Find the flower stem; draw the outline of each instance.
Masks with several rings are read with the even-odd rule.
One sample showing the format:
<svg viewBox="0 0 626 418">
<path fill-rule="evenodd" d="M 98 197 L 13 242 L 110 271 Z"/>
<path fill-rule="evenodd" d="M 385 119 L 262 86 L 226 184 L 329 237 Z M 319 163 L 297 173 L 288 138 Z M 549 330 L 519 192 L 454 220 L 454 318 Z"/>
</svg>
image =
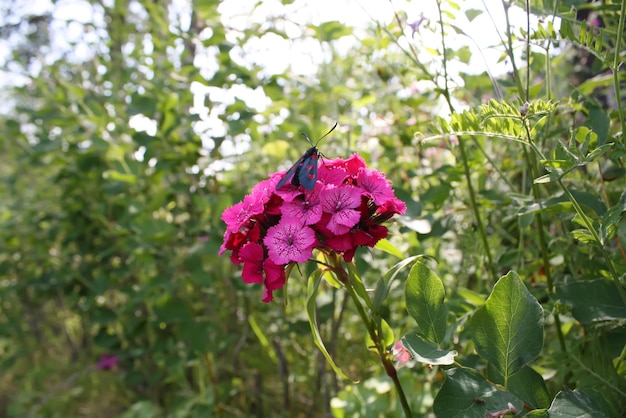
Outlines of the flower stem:
<svg viewBox="0 0 626 418">
<path fill-rule="evenodd" d="M 367 313 L 362 301 L 357 292 L 352 282 L 347 270 L 342 264 L 340 256 L 336 254 L 329 255 L 330 264 L 333 266 L 333 271 L 337 276 L 339 280 L 345 287 L 347 291 L 354 303 L 358 313 L 371 339 L 374 343 L 376 350 L 387 375 L 391 378 L 397 391 L 405 416 L 409 418 L 412 416 L 409 404 L 398 377 L 397 372 L 393 363 L 387 352 L 387 347 L 385 346 L 384 339 L 381 332 L 380 319 L 376 313 L 372 313 L 371 318 Z"/>
</svg>

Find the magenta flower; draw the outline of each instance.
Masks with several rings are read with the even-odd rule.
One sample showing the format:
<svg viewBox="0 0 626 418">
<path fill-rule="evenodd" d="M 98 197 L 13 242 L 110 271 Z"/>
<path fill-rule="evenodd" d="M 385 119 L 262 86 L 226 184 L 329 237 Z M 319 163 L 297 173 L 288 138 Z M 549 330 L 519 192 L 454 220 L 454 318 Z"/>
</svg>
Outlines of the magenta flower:
<svg viewBox="0 0 626 418">
<path fill-rule="evenodd" d="M 303 226 L 302 222 L 296 219 L 285 219 L 278 224 L 268 229 L 266 237 L 263 241 L 268 249 L 269 258 L 276 264 L 286 264 L 290 262 L 302 262 L 306 261 L 311 257 L 313 249 L 316 243 L 315 231 L 307 226 Z"/>
<path fill-rule="evenodd" d="M 118 357 L 114 355 L 104 354 L 100 356 L 100 357 L 97 364 L 96 365 L 96 369 L 101 370 L 109 370 L 113 368 L 117 365 L 118 361 Z"/>
<path fill-rule="evenodd" d="M 381 205 L 391 199 L 395 198 L 393 190 L 391 187 L 391 182 L 385 178 L 385 175 L 375 170 L 364 168 L 359 171 L 356 179 L 359 186 L 365 190 L 367 195 L 373 199 L 375 205 Z"/>
<path fill-rule="evenodd" d="M 312 225 L 320 221 L 322 217 L 322 207 L 320 204 L 320 195 L 321 185 L 318 184 L 313 190 L 309 191 L 305 190 L 304 192 L 297 195 L 293 200 L 284 202 L 281 208 L 281 213 L 287 218 L 301 219 L 304 225 Z"/>
<path fill-rule="evenodd" d="M 246 195 L 244 200 L 225 210 L 222 215 L 222 220 L 226 223 L 228 231 L 232 233 L 238 232 L 248 221 L 251 216 L 259 214 L 263 212 L 263 203 L 251 195 Z"/>
<path fill-rule="evenodd" d="M 341 185 L 336 187 L 329 187 L 323 190 L 320 194 L 323 211 L 331 215 L 328 221 L 327 227 L 332 233 L 341 234 L 348 232 L 350 228 L 359 223 L 360 215 L 356 208 L 360 205 L 362 192 L 359 188 L 348 185 Z"/>
<path fill-rule="evenodd" d="M 379 240 L 387 236 L 387 228 L 380 224 L 395 215 L 406 212 L 406 204 L 395 197 L 390 181 L 380 172 L 367 168 L 365 161 L 356 153 L 348 158 L 327 160 L 318 164 L 318 181 L 311 191 L 289 183 L 277 191 L 276 186 L 284 176 L 284 172 L 271 174 L 268 179 L 257 184 L 243 200 L 224 211 L 221 218 L 226 224 L 224 239 L 219 251 L 220 255 L 230 249 L 233 264 L 243 264 L 242 278 L 245 283 L 263 283 L 262 301 L 267 302 L 273 301 L 273 292 L 282 288 L 286 283 L 285 268 L 289 263 L 304 262 L 311 258 L 314 247 L 327 252 L 332 251 L 341 254 L 347 263 L 352 260 L 358 247 L 363 246 L 373 247 Z"/>
<path fill-rule="evenodd" d="M 248 242 L 243 246 L 239 252 L 239 257 L 243 264 L 242 279 L 247 283 L 263 283 L 264 278 L 263 277 L 264 261 L 265 259 L 263 247 L 259 244 L 255 242 Z"/>
<path fill-rule="evenodd" d="M 273 291 L 277 290 L 283 287 L 286 281 L 284 265 L 278 265 L 274 263 L 271 259 L 267 258 L 264 263 L 264 270 L 266 277 L 264 284 L 264 288 L 262 300 L 264 302 L 271 302 L 273 299 Z"/>
</svg>

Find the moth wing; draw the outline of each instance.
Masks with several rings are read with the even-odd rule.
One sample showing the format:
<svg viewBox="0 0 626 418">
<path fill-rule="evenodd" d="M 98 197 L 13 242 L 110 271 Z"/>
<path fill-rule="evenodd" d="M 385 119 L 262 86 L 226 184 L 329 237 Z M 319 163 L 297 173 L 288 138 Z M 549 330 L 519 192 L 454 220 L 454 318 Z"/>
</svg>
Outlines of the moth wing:
<svg viewBox="0 0 626 418">
<path fill-rule="evenodd" d="M 300 183 L 304 188 L 308 190 L 312 190 L 315 186 L 317 180 L 318 160 L 319 155 L 316 149 L 311 152 L 306 154 L 310 154 L 304 160 L 298 174 L 298 178 Z"/>
<path fill-rule="evenodd" d="M 304 156 L 302 156 L 286 173 L 282 179 L 279 182 L 276 187 L 276 190 L 280 189 L 283 186 L 295 176 L 293 175 L 297 175 L 300 167 L 304 164 Z"/>
</svg>

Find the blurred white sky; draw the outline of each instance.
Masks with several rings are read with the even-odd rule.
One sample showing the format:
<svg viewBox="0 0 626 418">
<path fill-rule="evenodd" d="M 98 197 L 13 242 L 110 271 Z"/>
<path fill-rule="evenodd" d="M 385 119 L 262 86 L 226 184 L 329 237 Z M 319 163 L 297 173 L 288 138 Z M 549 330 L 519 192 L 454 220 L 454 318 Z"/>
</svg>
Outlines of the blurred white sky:
<svg viewBox="0 0 626 418">
<path fill-rule="evenodd" d="M 298 25 L 313 24 L 335 20 L 358 29 L 364 29 L 374 21 L 387 24 L 394 19 L 393 11 L 406 12 L 408 22 L 418 21 L 422 16 L 430 20 L 437 20 L 436 0 L 368 0 L 296 0 L 291 4 L 284 6 L 280 0 L 223 0 L 219 7 L 224 21 L 230 28 L 243 30 L 252 22 L 265 23 L 269 16 L 284 15 L 293 23 L 285 23 L 284 30 L 296 37 L 301 33 Z M 84 0 L 57 0 L 54 5 L 50 0 L 22 0 L 23 6 L 19 8 L 22 14 L 52 11 L 56 22 L 52 28 L 52 48 L 48 51 L 42 51 L 49 61 L 56 60 L 62 51 L 72 50 L 77 58 L 87 56 L 91 53 L 89 44 L 98 39 L 96 30 L 86 31 L 82 23 L 94 23 L 96 28 L 103 25 L 101 13 L 95 12 L 90 3 Z M 485 9 L 485 3 L 489 3 L 491 18 L 485 13 L 470 23 L 461 12 L 454 13 L 462 19 L 453 21 L 474 39 L 474 43 L 461 35 L 447 40 L 452 49 L 467 43 L 475 53 L 478 45 L 485 56 L 484 62 L 478 53 L 473 54 L 472 66 L 481 73 L 487 64 L 496 74 L 505 71 L 506 67 L 495 65 L 503 50 L 491 48 L 499 42 L 498 32 L 504 29 L 504 14 L 501 2 L 493 0 L 457 0 L 462 9 Z M 315 74 L 317 65 L 323 60 L 323 54 L 315 40 L 309 43 L 293 42 L 270 34 L 247 45 L 244 58 L 263 65 L 268 73 L 280 73 L 289 66 L 292 72 L 303 75 Z M 512 21 L 519 25 L 526 21 L 522 10 L 512 8 Z M 7 61 L 9 48 L 6 42 L 0 42 L 0 64 Z M 337 41 L 339 50 L 349 48 L 352 39 L 346 37 Z M 438 38 L 430 40 L 421 38 L 421 43 L 437 48 L 440 42 Z M 189 0 L 176 0 L 180 11 L 189 8 Z"/>
<path fill-rule="evenodd" d="M 223 0 L 219 8 L 224 23 L 233 30 L 228 36 L 236 37 L 237 30 L 243 30 L 253 22 L 262 24 L 268 22 L 270 16 L 285 15 L 283 30 L 295 39 L 300 36 L 303 25 L 310 24 L 315 25 L 325 21 L 338 21 L 354 28 L 357 36 L 376 21 L 385 26 L 394 19 L 394 11 L 406 13 L 408 23 L 424 18 L 432 21 L 438 19 L 436 0 L 297 0 L 286 6 L 279 0 Z M 40 51 L 47 63 L 59 59 L 65 51 L 72 51 L 71 57 L 78 61 L 93 54 L 95 45 L 106 34 L 98 33 L 98 28 L 104 27 L 103 16 L 86 0 L 57 0 L 54 4 L 49 0 L 15 0 L 23 4 L 19 11 L 22 15 L 53 11 L 54 23 L 51 32 L 52 44 L 49 50 Z M 457 18 L 454 23 L 473 39 L 460 35 L 446 39 L 447 47 L 452 48 L 468 45 L 472 51 L 472 62 L 464 71 L 480 73 L 488 69 L 496 75 L 510 70 L 506 62 L 498 63 L 503 50 L 498 46 L 505 22 L 502 2 L 493 0 L 457 0 L 462 10 L 454 13 Z M 258 39 L 248 42 L 244 49 L 235 49 L 234 53 L 241 63 L 252 62 L 265 68 L 265 72 L 271 74 L 284 72 L 288 67 L 293 75 L 313 76 L 325 57 L 319 43 L 314 40 L 286 40 L 276 35 L 268 34 Z M 226 130 L 217 115 L 237 97 L 258 111 L 262 111 L 268 103 L 261 88 L 254 90 L 244 86 L 237 86 L 227 91 L 210 85 L 210 76 L 216 69 L 217 61 L 209 55 L 199 55 L 196 60 L 207 80 L 207 84 L 193 83 L 190 87 L 196 98 L 191 111 L 200 115 L 202 120 L 197 126 L 208 148 L 212 148 L 211 137 L 226 135 Z M 25 83 L 28 79 L 6 70 L 9 51 L 7 42 L 0 42 L 0 68 L 5 68 L 0 74 L 0 85 Z M 414 42 L 418 49 L 424 46 L 440 49 L 440 37 L 424 31 L 415 35 L 415 40 L 407 38 L 403 42 Z M 153 134 L 156 129 L 156 122 L 143 115 L 137 115 L 128 122 L 135 128 Z M 173 13 L 177 14 L 183 27 L 189 24 L 188 12 L 191 0 L 175 0 Z M 244 138 L 232 143 L 222 155 L 237 154 L 248 146 L 248 141 Z M 525 26 L 526 17 L 522 10 L 514 8 L 510 11 L 511 21 L 518 26 Z M 488 2 L 490 11 L 469 22 L 462 11 L 469 9 L 485 10 Z M 337 51 L 347 50 L 355 40 L 348 36 L 336 41 Z M 211 110 L 204 105 L 207 94 L 214 106 Z M 130 2 L 131 11 L 142 12 L 136 3 Z M 0 23 L 5 23 L 6 18 L 0 17 Z M 447 4 L 444 9 L 451 10 Z"/>
</svg>

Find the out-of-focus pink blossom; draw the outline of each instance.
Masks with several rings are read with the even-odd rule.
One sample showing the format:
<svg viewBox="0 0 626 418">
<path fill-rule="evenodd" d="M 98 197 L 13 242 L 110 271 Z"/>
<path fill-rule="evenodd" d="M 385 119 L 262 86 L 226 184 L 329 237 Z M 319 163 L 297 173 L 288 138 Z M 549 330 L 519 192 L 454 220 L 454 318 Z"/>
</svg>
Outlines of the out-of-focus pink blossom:
<svg viewBox="0 0 626 418">
<path fill-rule="evenodd" d="M 513 404 L 509 402 L 507 406 L 508 408 L 494 412 L 486 414 L 486 418 L 501 418 L 505 415 L 510 413 L 511 414 L 516 414 L 516 409 Z"/>
<path fill-rule="evenodd" d="M 392 353 L 394 356 L 394 361 L 397 363 L 398 367 L 402 367 L 406 365 L 411 359 L 412 361 L 412 356 L 408 350 L 404 346 L 401 340 L 398 340 L 394 345 L 392 349 Z"/>
<path fill-rule="evenodd" d="M 117 365 L 118 361 L 118 357 L 114 355 L 106 354 L 104 354 L 100 356 L 100 357 L 97 364 L 96 363 L 96 368 L 99 370 L 108 370 L 112 369 Z"/>
</svg>

